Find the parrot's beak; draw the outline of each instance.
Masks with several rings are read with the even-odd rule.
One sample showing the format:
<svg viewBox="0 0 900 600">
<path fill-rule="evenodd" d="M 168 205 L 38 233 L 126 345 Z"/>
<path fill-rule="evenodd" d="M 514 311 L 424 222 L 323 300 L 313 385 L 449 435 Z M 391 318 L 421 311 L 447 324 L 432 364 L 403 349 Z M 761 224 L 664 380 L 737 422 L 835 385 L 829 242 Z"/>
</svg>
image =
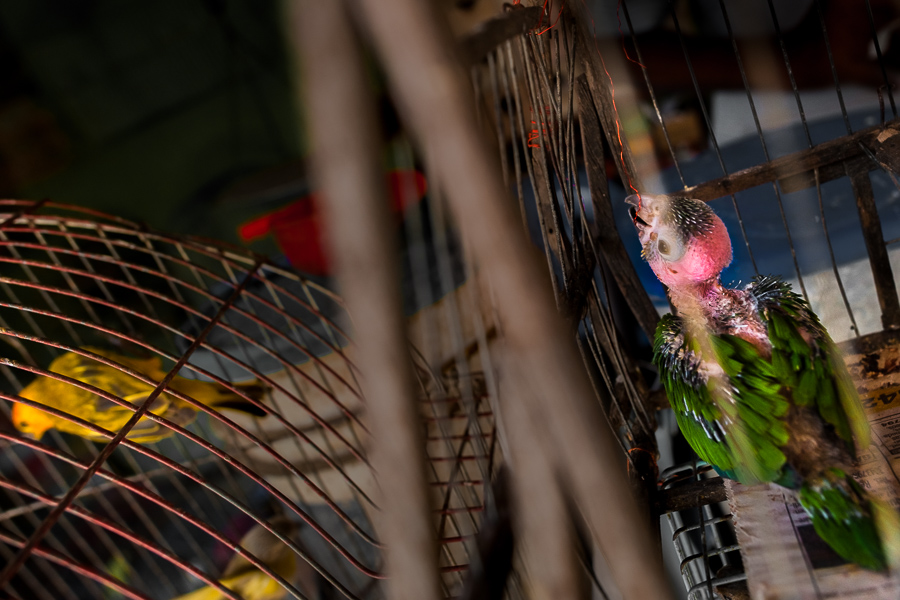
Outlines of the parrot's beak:
<svg viewBox="0 0 900 600">
<path fill-rule="evenodd" d="M 647 199 L 638 194 L 633 194 L 625 198 L 625 202 L 631 206 L 628 210 L 642 243 L 646 242 L 644 233 L 650 226 L 651 219 L 649 213 Z"/>
<path fill-rule="evenodd" d="M 629 209 L 629 214 L 640 232 L 641 226 L 646 227 L 648 224 L 642 217 L 646 215 L 646 208 L 641 196 L 636 193 L 625 198 L 625 202 L 632 206 Z"/>
<path fill-rule="evenodd" d="M 667 210 L 670 201 L 669 197 L 664 195 L 634 194 L 625 198 L 625 202 L 630 205 L 629 211 L 640 241 L 645 250 L 650 242 L 657 238 L 661 215 Z"/>
</svg>

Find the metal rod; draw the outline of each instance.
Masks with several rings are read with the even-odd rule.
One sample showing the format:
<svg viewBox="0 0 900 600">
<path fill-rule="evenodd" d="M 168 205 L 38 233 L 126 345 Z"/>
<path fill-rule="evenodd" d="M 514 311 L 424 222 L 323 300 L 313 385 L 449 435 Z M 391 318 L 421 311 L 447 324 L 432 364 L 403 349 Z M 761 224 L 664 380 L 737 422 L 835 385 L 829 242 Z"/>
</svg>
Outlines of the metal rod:
<svg viewBox="0 0 900 600">
<path fill-rule="evenodd" d="M 687 187 L 679 160 L 669 134 L 668 129 L 662 115 L 657 98 L 641 53 L 630 17 L 627 1 L 622 0 L 621 7 L 636 55 L 636 61 L 641 70 L 645 82 L 649 97 L 659 123 L 671 157 L 675 168 L 683 187 Z"/>
<path fill-rule="evenodd" d="M 633 265 L 629 259 L 621 238 L 616 234 L 612 208 L 609 203 L 608 186 L 603 167 L 605 159 L 602 146 L 600 122 L 590 98 L 590 92 L 585 75 L 581 75 L 574 83 L 578 88 L 582 142 L 585 159 L 588 183 L 594 215 L 594 225 L 591 231 L 592 238 L 609 260 L 609 266 L 617 284 L 625 297 L 630 298 L 629 307 L 648 338 L 652 340 L 659 318 L 658 313 L 647 295 L 644 291 Z"/>
<path fill-rule="evenodd" d="M 359 50 L 344 3 L 309 0 L 290 4 L 289 14 L 294 43 L 305 72 L 303 91 L 315 146 L 313 157 L 314 170 L 325 199 L 323 212 L 335 262 L 338 282 L 353 319 L 372 438 L 371 461 L 384 497 L 375 524 L 383 543 L 388 596 L 402 600 L 435 600 L 440 597 L 437 547 L 433 528 L 418 407 L 415 400 L 396 271 L 396 257 L 383 182 L 373 104 Z"/>
<path fill-rule="evenodd" d="M 79 563 L 57 552 L 40 547 L 34 547 L 28 552 L 33 553 L 35 557 L 43 558 L 49 561 L 65 567 L 79 574 L 104 585 L 128 598 L 139 600 L 152 600 L 151 597 L 122 584 L 119 580 L 103 572 Z M 27 543 L 4 533 L 0 531 L 0 542 L 11 546 L 26 547 Z M 236 600 L 241 600 L 238 596 L 230 594 Z M 18 554 L 21 555 L 22 549 Z"/>
<path fill-rule="evenodd" d="M 725 176 L 728 172 L 712 125 L 712 121 L 692 63 L 681 30 L 674 4 L 670 4 L 670 11 L 672 20 L 681 45 L 685 60 L 693 85 L 695 92 L 707 129 L 709 138 L 721 169 Z M 732 194 L 732 204 L 737 217 L 740 231 L 755 271 L 758 271 L 755 259 L 744 224 L 742 215 L 736 197 Z M 798 278 L 804 297 L 807 297 L 802 277 L 794 255 L 794 249 L 792 244 L 791 249 Z M 787 232 L 787 223 L 782 210 L 782 217 Z"/>
<path fill-rule="evenodd" d="M 870 0 L 865 0 L 865 3 L 870 26 L 871 38 L 876 53 L 877 59 L 883 80 L 883 85 L 887 90 L 892 111 L 895 118 L 897 117 L 897 109 L 893 93 L 893 86 L 885 68 L 886 61 L 884 59 L 878 38 L 878 33 L 874 19 Z"/>
<path fill-rule="evenodd" d="M 71 506 L 65 511 L 68 513 L 116 534 L 122 538 L 154 554 L 175 565 L 180 569 L 198 578 L 206 584 L 214 587 L 224 594 L 231 596 L 233 593 L 216 580 L 209 577 L 190 563 L 181 559 L 161 546 L 147 541 L 128 529 L 117 524 L 92 512 L 77 506 Z M 37 490 L 23 484 L 17 484 L 0 477 L 0 487 L 14 490 L 23 495 L 37 499 L 49 507 L 55 505 L 55 499 Z M 269 575 L 279 577 L 274 572 Z"/>
<path fill-rule="evenodd" d="M 573 532 L 561 486 L 557 484 L 557 471 L 544 447 L 548 440 L 541 440 L 541 428 L 532 423 L 526 403 L 535 401 L 526 399 L 532 393 L 514 362 L 506 360 L 501 363 L 500 391 L 499 398 L 508 444 L 512 453 L 509 462 L 515 496 L 512 515 L 517 540 L 521 540 L 520 545 L 525 570 L 533 584 L 532 598 L 539 600 L 585 598 L 585 590 L 579 584 L 579 575 L 575 558 Z"/>
<path fill-rule="evenodd" d="M 900 326 L 900 300 L 885 243 L 880 219 L 875 202 L 870 178 L 867 168 L 848 173 L 856 200 L 862 229 L 880 307 L 882 324 L 885 329 L 894 329 Z"/>
<path fill-rule="evenodd" d="M 819 19 L 828 59 L 834 82 L 836 92 L 846 129 L 848 134 L 852 134 L 852 128 L 841 88 L 839 79 L 827 31 L 825 17 L 822 6 L 821 0 L 814 0 Z"/>
</svg>

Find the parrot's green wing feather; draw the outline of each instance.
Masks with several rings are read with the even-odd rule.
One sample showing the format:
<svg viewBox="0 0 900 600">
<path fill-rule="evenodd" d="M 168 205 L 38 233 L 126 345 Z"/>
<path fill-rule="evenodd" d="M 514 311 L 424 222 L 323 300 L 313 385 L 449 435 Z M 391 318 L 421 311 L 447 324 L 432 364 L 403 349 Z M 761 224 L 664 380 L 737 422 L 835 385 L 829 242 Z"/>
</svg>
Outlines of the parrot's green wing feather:
<svg viewBox="0 0 900 600">
<path fill-rule="evenodd" d="M 782 384 L 775 378 L 771 365 L 760 358 L 756 349 L 743 339 L 727 335 L 709 336 L 725 376 L 714 398 L 705 376 L 700 371 L 697 356 L 684 341 L 681 319 L 668 314 L 661 319 L 655 336 L 654 359 L 680 428 L 689 443 L 701 458 L 711 464 L 723 475 L 747 483 L 776 480 L 781 476 L 786 459 L 780 448 L 787 442 L 787 430 L 779 418 L 788 410 L 788 402 L 781 393 Z"/>
<path fill-rule="evenodd" d="M 834 428 L 835 432 L 847 445 L 851 455 L 855 455 L 855 443 L 864 448 L 870 444 L 869 427 L 861 402 L 838 349 L 807 303 L 779 278 L 758 276 L 747 289 L 756 297 L 761 315 L 766 323 L 772 347 L 772 365 L 777 371 L 776 375 L 791 391 L 794 404 L 798 406 L 814 406 L 821 417 Z"/>
</svg>

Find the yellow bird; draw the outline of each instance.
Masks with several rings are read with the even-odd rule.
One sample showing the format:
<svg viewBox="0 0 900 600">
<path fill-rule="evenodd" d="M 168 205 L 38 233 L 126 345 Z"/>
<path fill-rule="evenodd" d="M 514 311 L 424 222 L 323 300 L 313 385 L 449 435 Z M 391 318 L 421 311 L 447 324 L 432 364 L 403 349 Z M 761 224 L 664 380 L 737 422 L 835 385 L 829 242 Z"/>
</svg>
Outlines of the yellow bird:
<svg viewBox="0 0 900 600">
<path fill-rule="evenodd" d="M 39 376 L 18 394 L 22 397 L 67 412 L 115 433 L 132 417 L 133 411 L 69 383 L 44 376 Z M 91 385 L 139 406 L 156 387 L 91 358 L 67 351 L 51 363 L 49 370 Z M 188 379 L 176 375 L 167 387 L 182 393 L 214 409 L 232 409 L 262 417 L 266 412 L 238 394 L 217 383 Z M 70 433 L 95 441 L 104 441 L 108 439 L 88 429 L 34 407 L 16 403 L 12 409 L 13 424 L 22 432 L 39 439 L 51 428 Z M 138 359 L 91 347 L 85 347 L 84 350 L 105 358 L 146 376 L 158 384 L 167 375 L 160 358 Z M 167 393 L 163 393 L 153 403 L 150 411 L 183 427 L 195 419 L 198 409 Z M 143 417 L 127 436 L 130 440 L 141 443 L 154 442 L 173 435 L 173 430 Z M 258 380 L 235 384 L 247 397 L 257 400 L 262 398 L 265 388 Z"/>
<path fill-rule="evenodd" d="M 228 563 L 219 580 L 223 586 L 235 592 L 246 600 L 280 600 L 286 597 L 287 590 L 241 555 L 235 554 Z M 239 545 L 252 554 L 273 571 L 290 583 L 295 579 L 298 569 L 298 560 L 294 551 L 269 531 L 257 523 L 241 540 Z M 174 599 L 175 600 L 225 600 L 225 596 L 218 590 L 210 586 L 205 586 L 199 589 Z M 286 517 L 280 516 L 270 520 L 271 526 L 280 533 L 289 537 L 296 531 L 296 524 Z"/>
</svg>

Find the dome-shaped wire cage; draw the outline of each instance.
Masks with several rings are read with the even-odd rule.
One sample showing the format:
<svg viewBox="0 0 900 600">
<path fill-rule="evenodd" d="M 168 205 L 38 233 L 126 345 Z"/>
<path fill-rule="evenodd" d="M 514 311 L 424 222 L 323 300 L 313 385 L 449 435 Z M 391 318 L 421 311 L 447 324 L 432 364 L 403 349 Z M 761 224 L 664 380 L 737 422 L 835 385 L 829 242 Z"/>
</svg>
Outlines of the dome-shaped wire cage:
<svg viewBox="0 0 900 600">
<path fill-rule="evenodd" d="M 251 578 L 270 587 L 271 596 L 381 598 L 382 558 L 371 520 L 377 508 L 375 483 L 366 452 L 365 410 L 342 300 L 325 287 L 239 248 L 197 238 L 167 236 L 123 219 L 53 202 L 0 201 L 1 325 L 0 480 L 0 557 L 12 577 L 4 591 L 17 598 L 175 598 L 199 588 L 218 588 L 223 597 L 242 597 L 239 582 Z M 447 585 L 458 585 L 468 560 L 464 541 L 476 530 L 495 457 L 491 411 L 481 377 L 472 374 L 466 386 L 469 410 L 461 410 L 462 385 L 432 372 L 411 347 L 416 372 L 441 549 L 441 563 Z"/>
</svg>

